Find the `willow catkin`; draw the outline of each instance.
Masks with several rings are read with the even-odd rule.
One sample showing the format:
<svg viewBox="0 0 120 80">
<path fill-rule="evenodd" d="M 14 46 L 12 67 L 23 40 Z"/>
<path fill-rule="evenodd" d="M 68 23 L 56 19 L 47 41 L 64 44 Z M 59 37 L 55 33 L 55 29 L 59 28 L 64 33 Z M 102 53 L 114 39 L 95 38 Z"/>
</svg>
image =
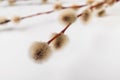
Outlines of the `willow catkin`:
<svg viewBox="0 0 120 80">
<path fill-rule="evenodd" d="M 40 63 L 38 62 L 42 62 L 46 60 L 50 57 L 51 53 L 51 49 L 49 45 L 47 43 L 43 42 L 35 42 L 31 45 L 30 50 L 30 56 L 34 61 Z"/>
<path fill-rule="evenodd" d="M 13 22 L 15 23 L 19 23 L 21 19 L 21 17 L 19 16 L 14 16 L 12 19 Z"/>
<path fill-rule="evenodd" d="M 54 10 L 61 10 L 62 8 L 62 3 L 58 2 L 54 3 L 54 7 L 53 5 Z"/>
<path fill-rule="evenodd" d="M 69 25 L 67 24 L 72 23 L 77 19 L 75 11 L 72 9 L 65 9 L 67 10 L 63 10 L 61 14 L 59 15 L 59 19 L 60 23 L 62 23 L 64 25 Z"/>
<path fill-rule="evenodd" d="M 63 33 L 61 35 L 55 39 L 52 43 L 54 49 L 59 50 L 57 49 L 62 49 L 67 43 L 69 39 L 68 40 L 68 36 Z M 52 37 L 58 35 L 58 33 L 54 33 L 53 32 Z"/>
<path fill-rule="evenodd" d="M 11 6 L 12 4 L 13 6 L 16 1 L 17 0 L 8 0 L 8 4 Z"/>
<path fill-rule="evenodd" d="M 95 2 L 95 0 L 87 0 L 86 4 L 87 2 L 87 4 L 91 4 Z"/>
<path fill-rule="evenodd" d="M 84 10 L 81 17 L 80 18 L 83 23 L 88 23 L 90 21 L 92 14 L 91 15 L 91 10 L 89 9 L 85 9 L 87 10 Z"/>
<path fill-rule="evenodd" d="M 41 0 L 41 3 L 44 4 L 48 2 L 48 0 Z"/>
<path fill-rule="evenodd" d="M 116 1 L 117 0 L 105 0 L 105 1 L 109 6 L 113 5 Z"/>
<path fill-rule="evenodd" d="M 104 10 L 106 9 L 102 9 L 97 12 L 97 16 L 100 17 L 105 16 L 106 11 Z"/>
</svg>

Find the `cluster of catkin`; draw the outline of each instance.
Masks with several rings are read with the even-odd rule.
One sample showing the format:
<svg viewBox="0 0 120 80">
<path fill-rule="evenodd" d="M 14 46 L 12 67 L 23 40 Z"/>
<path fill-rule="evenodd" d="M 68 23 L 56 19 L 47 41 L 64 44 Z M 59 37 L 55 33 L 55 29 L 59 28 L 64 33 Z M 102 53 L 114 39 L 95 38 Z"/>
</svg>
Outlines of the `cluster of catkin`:
<svg viewBox="0 0 120 80">
<path fill-rule="evenodd" d="M 59 15 L 59 19 L 57 20 L 61 21 L 59 22 L 65 26 L 60 32 L 56 33 L 52 33 L 51 38 L 51 39 L 45 42 L 39 42 L 37 41 L 35 42 L 31 45 L 29 53 L 31 58 L 36 62 L 39 63 L 43 62 L 49 59 L 51 54 L 52 54 L 52 50 L 55 50 L 62 49 L 68 41 L 68 37 L 65 33 L 65 32 L 71 25 L 73 23 L 78 19 L 79 19 L 85 24 L 89 22 L 91 18 L 92 14 L 95 10 L 97 16 L 100 17 L 104 16 L 106 12 L 106 8 L 113 5 L 115 3 L 120 1 L 120 0 L 104 0 L 100 1 L 92 0 L 87 0 L 87 2 L 83 5 L 75 5 L 75 4 L 71 6 L 66 7 L 64 6 L 60 3 L 55 3 L 53 7 L 53 10 L 51 11 L 49 11 L 41 13 L 34 14 L 23 17 L 16 16 L 11 19 L 11 20 L 4 17 L 1 17 L 0 20 L 0 24 L 8 23 L 8 22 L 12 21 L 16 23 L 20 22 L 20 20 L 21 20 L 32 17 L 37 16 L 43 14 L 47 14 L 51 13 L 55 11 L 62 10 L 60 14 Z M 77 11 L 81 8 L 83 7 L 86 7 L 85 11 L 84 9 L 80 14 L 77 14 Z"/>
</svg>

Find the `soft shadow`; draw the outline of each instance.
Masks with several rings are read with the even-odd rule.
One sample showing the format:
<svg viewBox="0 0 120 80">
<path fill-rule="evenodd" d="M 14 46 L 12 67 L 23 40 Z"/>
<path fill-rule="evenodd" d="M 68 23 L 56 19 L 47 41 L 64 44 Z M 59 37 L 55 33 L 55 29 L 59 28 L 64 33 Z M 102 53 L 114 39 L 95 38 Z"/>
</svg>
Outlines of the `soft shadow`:
<svg viewBox="0 0 120 80">
<path fill-rule="evenodd" d="M 4 32 L 17 31 L 24 31 L 28 29 L 28 27 L 23 27 L 25 28 L 11 28 L 1 29 L 0 32 Z"/>
</svg>

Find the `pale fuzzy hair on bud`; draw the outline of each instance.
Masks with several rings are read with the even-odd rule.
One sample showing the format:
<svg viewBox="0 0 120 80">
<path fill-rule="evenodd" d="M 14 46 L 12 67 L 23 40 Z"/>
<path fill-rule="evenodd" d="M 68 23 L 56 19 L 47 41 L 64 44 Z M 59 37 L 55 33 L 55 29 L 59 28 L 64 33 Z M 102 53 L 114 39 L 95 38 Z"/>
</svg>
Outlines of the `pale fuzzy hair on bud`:
<svg viewBox="0 0 120 80">
<path fill-rule="evenodd" d="M 8 0 L 8 4 L 11 6 L 15 4 L 14 3 L 17 1 L 15 0 Z"/>
<path fill-rule="evenodd" d="M 69 23 L 73 23 L 77 18 L 75 11 L 72 9 L 66 9 L 64 10 L 63 10 L 59 16 L 59 21 L 64 25 L 68 25 Z"/>
<path fill-rule="evenodd" d="M 0 24 L 3 24 L 7 22 L 8 20 L 6 17 L 2 16 L 0 16 Z"/>
<path fill-rule="evenodd" d="M 13 22 L 15 23 L 19 23 L 21 19 L 21 17 L 19 16 L 14 16 L 12 19 Z"/>
<path fill-rule="evenodd" d="M 44 4 L 48 2 L 48 0 L 41 0 L 41 3 Z"/>
<path fill-rule="evenodd" d="M 64 47 L 67 43 L 69 41 L 68 36 L 63 33 L 61 35 L 55 39 L 52 43 L 53 48 L 56 50 L 58 50 L 64 48 Z M 52 33 L 52 37 L 56 36 L 57 35 L 59 34 L 57 33 Z"/>
<path fill-rule="evenodd" d="M 36 63 L 40 63 L 45 61 L 50 57 L 51 53 L 51 49 L 49 45 L 47 43 L 43 42 L 36 42 L 38 41 L 34 42 L 30 48 L 30 56 Z"/>
<path fill-rule="evenodd" d="M 54 7 L 53 5 L 54 10 L 61 10 L 62 8 L 62 3 L 58 2 L 54 3 Z"/>
<path fill-rule="evenodd" d="M 93 4 L 95 1 L 96 0 L 87 0 L 87 4 Z"/>
<path fill-rule="evenodd" d="M 105 16 L 106 12 L 105 9 L 102 9 L 98 11 L 97 14 L 98 17 L 102 17 Z"/>
<path fill-rule="evenodd" d="M 105 0 L 105 1 L 109 6 L 113 5 L 116 1 L 117 0 Z"/>
<path fill-rule="evenodd" d="M 86 9 L 86 11 L 85 9 L 80 17 L 81 21 L 85 24 L 89 22 L 91 18 L 92 14 L 90 9 Z"/>
</svg>

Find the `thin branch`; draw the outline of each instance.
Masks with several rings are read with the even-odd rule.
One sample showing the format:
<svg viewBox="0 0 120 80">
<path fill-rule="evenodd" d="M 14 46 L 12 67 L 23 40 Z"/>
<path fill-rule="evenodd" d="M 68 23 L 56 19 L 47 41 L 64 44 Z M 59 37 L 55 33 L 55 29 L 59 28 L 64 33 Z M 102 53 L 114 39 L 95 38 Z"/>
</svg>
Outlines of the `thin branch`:
<svg viewBox="0 0 120 80">
<path fill-rule="evenodd" d="M 30 18 L 41 15 L 48 14 L 55 12 L 55 10 L 50 10 L 52 11 L 41 12 L 29 15 L 19 18 L 22 20 L 25 19 Z M 75 8 L 81 8 L 87 6 L 86 4 L 82 5 L 75 6 Z M 71 6 L 67 7 L 62 7 L 62 9 L 74 8 L 72 7 L 74 6 Z M 1 23 L 0 24 L 5 24 L 9 22 L 11 22 L 11 20 L 6 21 Z"/>
<path fill-rule="evenodd" d="M 47 42 L 49 44 L 53 41 L 63 33 L 66 33 L 64 32 L 68 30 L 67 29 L 71 26 L 72 23 L 69 23 L 67 26 L 56 35 Z M 100 2 L 100 3 L 89 7 L 89 9 L 91 9 L 92 11 L 92 9 L 105 4 L 105 2 Z M 83 15 L 83 13 L 82 13 L 78 15 L 77 14 L 77 18 Z M 116 2 L 120 1 L 120 0 L 116 0 Z"/>
<path fill-rule="evenodd" d="M 30 15 L 23 17 L 21 17 L 21 19 L 25 19 L 37 16 L 45 14 L 49 14 L 55 11 L 53 10 L 45 12 L 41 13 L 38 13 Z"/>
<path fill-rule="evenodd" d="M 72 23 L 69 23 L 62 31 L 51 39 L 47 42 L 49 44 L 55 39 L 58 37 L 68 29 Z"/>
<path fill-rule="evenodd" d="M 78 5 L 66 7 L 62 7 L 62 9 L 74 8 L 81 8 L 87 6 L 87 4 L 82 4 L 84 5 Z"/>
<path fill-rule="evenodd" d="M 58 37 L 63 33 L 65 33 L 66 30 L 67 32 L 67 30 L 71 25 L 73 23 L 69 23 L 67 26 L 56 35 L 51 39 L 47 42 L 49 44 Z M 78 17 L 82 16 L 82 12 L 81 14 L 77 15 L 77 17 Z"/>
</svg>

